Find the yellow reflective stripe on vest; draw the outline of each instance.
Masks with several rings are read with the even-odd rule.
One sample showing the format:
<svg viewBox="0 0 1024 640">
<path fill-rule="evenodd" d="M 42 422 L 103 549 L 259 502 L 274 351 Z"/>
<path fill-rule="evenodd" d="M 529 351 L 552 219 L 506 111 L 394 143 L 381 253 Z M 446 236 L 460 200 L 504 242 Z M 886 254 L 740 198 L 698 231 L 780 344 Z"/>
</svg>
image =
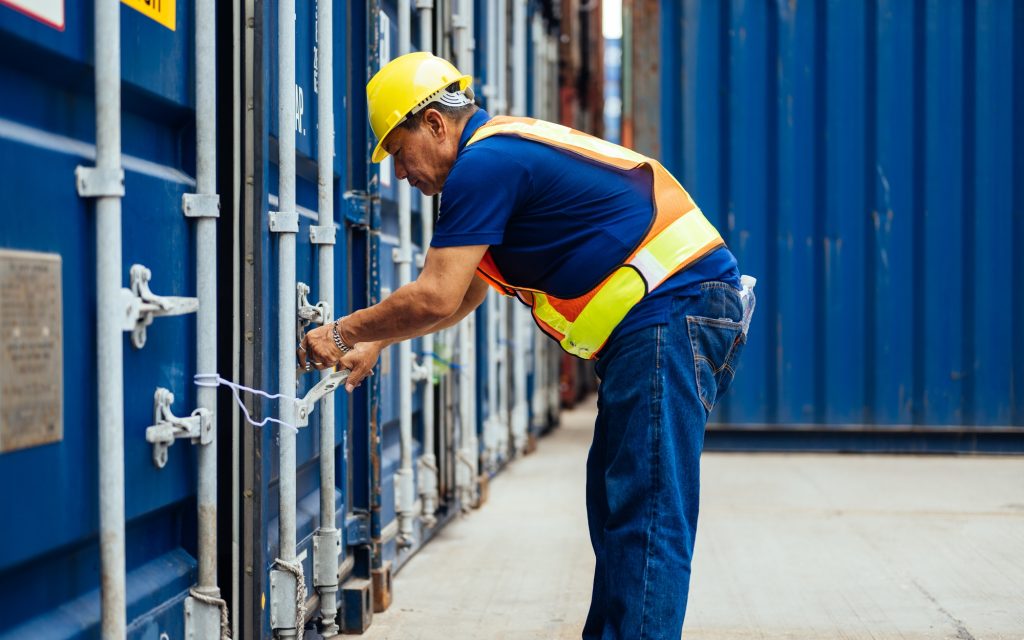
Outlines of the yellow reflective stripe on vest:
<svg viewBox="0 0 1024 640">
<path fill-rule="evenodd" d="M 587 304 L 574 322 L 570 323 L 566 331 L 560 331 L 565 337 L 559 342 L 564 350 L 584 359 L 589 359 L 604 345 L 614 329 L 626 315 L 644 296 L 647 290 L 644 282 L 636 270 L 630 267 L 620 267 Z"/>
<path fill-rule="evenodd" d="M 658 286 L 681 266 L 701 255 L 709 245 L 721 243 L 721 237 L 699 209 L 694 209 L 672 223 L 651 240 L 630 262 L 631 267 L 620 267 L 587 304 L 574 322 L 570 322 L 552 306 L 543 294 L 534 294 L 534 315 L 564 337 L 560 342 L 563 349 L 582 358 L 589 358 L 598 351 L 625 316 L 648 292 Z"/>
<path fill-rule="evenodd" d="M 547 295 L 539 293 L 534 293 L 532 309 L 535 316 L 557 332 L 563 336 L 571 329 L 572 324 L 552 306 L 548 300 Z"/>
<path fill-rule="evenodd" d="M 643 275 L 650 289 L 655 288 L 676 270 L 679 265 L 684 264 L 710 243 L 721 239 L 720 235 L 703 214 L 699 208 L 695 208 L 673 222 L 645 245 L 629 263 L 637 268 Z"/>
</svg>

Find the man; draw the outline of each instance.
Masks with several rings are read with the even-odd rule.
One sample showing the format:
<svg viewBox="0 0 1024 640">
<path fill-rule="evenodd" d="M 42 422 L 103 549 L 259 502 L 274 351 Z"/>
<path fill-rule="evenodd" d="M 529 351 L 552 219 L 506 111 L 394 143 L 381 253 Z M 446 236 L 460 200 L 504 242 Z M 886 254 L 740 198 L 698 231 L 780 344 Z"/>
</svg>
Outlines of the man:
<svg viewBox="0 0 1024 640">
<path fill-rule="evenodd" d="M 467 96 L 470 80 L 446 61 L 424 52 L 393 59 L 373 77 L 367 87 L 371 126 L 379 139 L 372 160 L 393 156 L 396 175 L 428 195 L 442 194 L 435 233 L 420 277 L 377 304 L 308 333 L 299 352 L 300 361 L 350 368 L 349 392 L 369 374 L 383 346 L 454 325 L 483 302 L 489 284 L 531 306 L 536 323 L 570 353 L 595 360 L 600 383 L 595 433 L 587 464 L 587 511 L 596 564 L 591 607 L 583 631 L 583 638 L 680 638 L 685 611 L 698 512 L 699 462 L 707 416 L 730 383 L 744 343 L 753 303 L 752 284 L 743 290 L 735 259 L 682 187 L 653 159 L 561 126 L 525 118 L 491 118 Z"/>
</svg>

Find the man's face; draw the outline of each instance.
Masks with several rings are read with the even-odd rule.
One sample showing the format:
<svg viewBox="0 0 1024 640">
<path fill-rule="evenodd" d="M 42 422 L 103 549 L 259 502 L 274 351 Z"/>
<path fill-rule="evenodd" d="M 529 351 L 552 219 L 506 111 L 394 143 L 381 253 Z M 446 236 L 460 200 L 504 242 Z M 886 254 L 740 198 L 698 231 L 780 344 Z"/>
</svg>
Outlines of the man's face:
<svg viewBox="0 0 1024 640">
<path fill-rule="evenodd" d="M 385 139 L 383 147 L 394 159 L 395 174 L 400 179 L 404 179 L 427 196 L 439 194 L 457 155 L 458 141 L 452 123 L 435 110 L 427 108 L 418 126 L 413 128 L 397 127 Z"/>
</svg>

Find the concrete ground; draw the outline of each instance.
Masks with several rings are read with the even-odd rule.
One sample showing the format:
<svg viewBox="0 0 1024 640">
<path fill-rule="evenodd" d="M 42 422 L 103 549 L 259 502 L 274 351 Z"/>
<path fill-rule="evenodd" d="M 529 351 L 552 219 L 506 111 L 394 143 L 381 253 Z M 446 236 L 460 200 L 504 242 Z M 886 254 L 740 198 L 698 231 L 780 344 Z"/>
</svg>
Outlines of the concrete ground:
<svg viewBox="0 0 1024 640">
<path fill-rule="evenodd" d="M 1024 457 L 948 457 L 745 454 L 705 454 L 702 471 L 702 512 L 684 638 L 697 640 L 756 639 L 889 639 L 1024 640 Z M 376 614 L 366 640 L 557 640 L 578 638 L 588 606 L 593 565 L 584 509 L 584 465 L 596 409 L 592 403 L 563 415 L 563 425 L 541 441 L 537 452 L 512 465 L 492 482 L 489 501 L 483 508 L 449 526 L 405 566 L 394 580 L 394 601 L 388 612 Z"/>
</svg>

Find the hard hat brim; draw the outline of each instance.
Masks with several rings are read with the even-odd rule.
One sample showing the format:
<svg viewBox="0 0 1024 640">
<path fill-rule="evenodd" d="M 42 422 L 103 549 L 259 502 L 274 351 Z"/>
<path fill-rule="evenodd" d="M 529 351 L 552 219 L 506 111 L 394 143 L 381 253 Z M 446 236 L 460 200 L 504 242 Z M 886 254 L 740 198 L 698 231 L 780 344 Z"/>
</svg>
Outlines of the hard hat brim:
<svg viewBox="0 0 1024 640">
<path fill-rule="evenodd" d="M 399 125 L 402 120 L 399 120 L 386 131 L 379 139 L 371 155 L 371 161 L 374 163 L 380 163 L 390 155 L 383 147 L 383 143 L 393 130 Z M 472 81 L 472 76 L 468 75 L 464 75 L 459 78 L 459 84 L 460 90 L 466 90 L 470 85 Z"/>
</svg>

